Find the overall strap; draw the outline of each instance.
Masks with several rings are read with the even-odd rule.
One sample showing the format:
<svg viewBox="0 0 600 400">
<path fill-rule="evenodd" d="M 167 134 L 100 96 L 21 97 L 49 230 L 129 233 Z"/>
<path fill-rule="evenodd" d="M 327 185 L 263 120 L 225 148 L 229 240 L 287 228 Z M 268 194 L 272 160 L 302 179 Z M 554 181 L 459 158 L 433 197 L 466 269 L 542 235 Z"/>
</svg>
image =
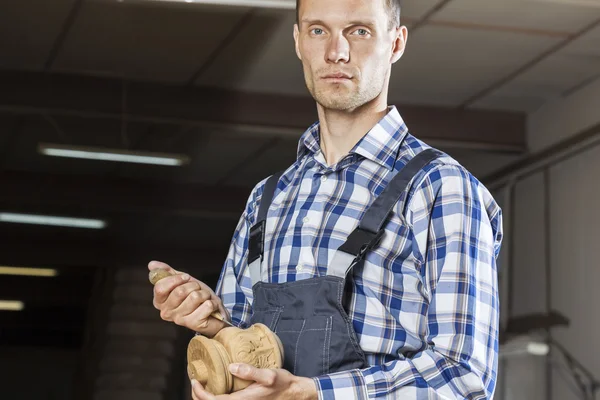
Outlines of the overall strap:
<svg viewBox="0 0 600 400">
<path fill-rule="evenodd" d="M 261 281 L 261 268 L 264 252 L 264 243 L 267 213 L 272 201 L 279 179 L 284 171 L 279 171 L 268 178 L 264 186 L 256 221 L 256 223 L 251 227 L 248 247 L 249 251 L 248 258 L 249 269 L 252 282 L 252 286 Z"/>
<path fill-rule="evenodd" d="M 430 148 L 419 153 L 408 162 L 391 180 L 381 193 L 366 211 L 357 228 L 351 232 L 347 239 L 336 252 L 328 269 L 327 275 L 332 275 L 345 278 L 354 266 L 364 259 L 365 254 L 379 244 L 384 233 L 383 227 L 393 208 L 418 172 L 431 162 L 443 155 L 440 151 Z"/>
</svg>

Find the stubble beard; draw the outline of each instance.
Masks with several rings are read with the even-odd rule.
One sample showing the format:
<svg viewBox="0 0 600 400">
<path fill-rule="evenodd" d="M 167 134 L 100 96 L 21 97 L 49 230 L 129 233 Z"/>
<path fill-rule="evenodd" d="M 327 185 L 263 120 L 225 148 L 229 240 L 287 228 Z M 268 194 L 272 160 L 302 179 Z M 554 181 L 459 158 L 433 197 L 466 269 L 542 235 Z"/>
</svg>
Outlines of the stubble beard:
<svg viewBox="0 0 600 400">
<path fill-rule="evenodd" d="M 330 84 L 323 82 L 318 85 L 312 79 L 307 81 L 307 87 L 310 93 L 317 103 L 325 109 L 339 111 L 350 111 L 360 107 L 373 100 L 381 93 L 382 87 L 382 83 L 378 82 L 371 82 L 363 87 L 354 82 L 349 85 L 344 83 Z"/>
</svg>

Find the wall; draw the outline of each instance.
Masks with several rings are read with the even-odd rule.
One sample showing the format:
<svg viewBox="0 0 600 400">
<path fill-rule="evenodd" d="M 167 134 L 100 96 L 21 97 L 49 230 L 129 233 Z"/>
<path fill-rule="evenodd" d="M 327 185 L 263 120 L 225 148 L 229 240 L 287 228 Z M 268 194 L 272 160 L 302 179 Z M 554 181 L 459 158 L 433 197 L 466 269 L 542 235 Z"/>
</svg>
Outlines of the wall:
<svg viewBox="0 0 600 400">
<path fill-rule="evenodd" d="M 600 282 L 600 265 L 597 254 L 600 238 L 600 146 L 587 150 L 574 157 L 560 162 L 548 169 L 547 186 L 543 171 L 517 183 L 515 190 L 514 208 L 510 212 L 514 230 L 513 250 L 514 262 L 511 266 L 512 296 L 502 302 L 506 317 L 510 305 L 511 314 L 515 316 L 547 310 L 546 297 L 549 290 L 549 306 L 568 317 L 571 322 L 569 328 L 555 328 L 552 333 L 554 338 L 600 379 L 600 347 L 595 343 L 600 334 L 600 294 L 597 287 Z M 528 118 L 528 143 L 534 153 L 600 123 L 600 79 L 568 97 L 551 101 Z M 544 399 L 563 400 L 578 399 L 572 381 L 561 358 L 555 355 L 551 358 L 556 365 L 549 374 L 550 390 L 547 394 L 546 362 L 538 357 L 520 357 L 504 361 L 498 398 L 514 400 L 540 400 Z M 549 257 L 547 261 L 544 235 L 544 228 L 547 223 L 550 230 Z M 551 270 L 549 285 L 546 284 L 546 262 Z M 549 204 L 544 203 L 546 189 L 549 195 Z M 545 218 L 545 206 L 549 207 L 549 219 Z M 509 262 L 503 259 L 503 267 Z"/>
<path fill-rule="evenodd" d="M 595 125 L 600 122 L 600 78 L 567 97 L 555 99 L 528 117 L 528 145 L 531 151 L 535 152 L 547 147 Z"/>
<path fill-rule="evenodd" d="M 508 190 L 496 194 L 504 213 L 504 222 L 505 236 L 499 266 L 501 289 L 501 316 L 503 328 L 509 318 L 545 311 L 545 282 L 544 231 L 545 227 L 544 212 L 544 180 L 541 173 L 518 182 L 514 187 L 512 209 Z M 500 359 L 500 373 L 497 398 L 517 400 L 541 400 L 546 398 L 544 358 L 522 355 L 517 357 L 505 358 Z"/>
</svg>

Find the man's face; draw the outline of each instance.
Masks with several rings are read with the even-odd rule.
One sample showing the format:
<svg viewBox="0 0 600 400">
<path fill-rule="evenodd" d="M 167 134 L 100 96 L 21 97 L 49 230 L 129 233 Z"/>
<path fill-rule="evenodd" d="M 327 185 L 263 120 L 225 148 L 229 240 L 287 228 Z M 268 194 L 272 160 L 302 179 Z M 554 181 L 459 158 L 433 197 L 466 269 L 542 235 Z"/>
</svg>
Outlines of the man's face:
<svg viewBox="0 0 600 400">
<path fill-rule="evenodd" d="M 294 26 L 294 35 L 298 57 L 302 61 L 307 88 L 317 103 L 328 109 L 350 111 L 374 99 L 381 94 L 388 84 L 391 65 L 401 57 L 407 37 L 406 28 L 391 26 L 389 13 L 384 0 L 301 0 L 299 11 L 299 25 Z"/>
</svg>

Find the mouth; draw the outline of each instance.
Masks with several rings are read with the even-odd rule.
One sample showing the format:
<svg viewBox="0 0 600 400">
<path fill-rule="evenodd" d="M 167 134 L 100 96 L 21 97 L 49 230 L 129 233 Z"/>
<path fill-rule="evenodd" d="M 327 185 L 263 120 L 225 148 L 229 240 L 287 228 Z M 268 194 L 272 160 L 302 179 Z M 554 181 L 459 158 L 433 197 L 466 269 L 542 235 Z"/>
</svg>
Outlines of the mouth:
<svg viewBox="0 0 600 400">
<path fill-rule="evenodd" d="M 322 79 L 327 81 L 334 82 L 342 82 L 349 81 L 353 78 L 352 77 L 346 74 L 340 73 L 336 73 L 338 74 L 331 74 L 323 76 Z"/>
</svg>

